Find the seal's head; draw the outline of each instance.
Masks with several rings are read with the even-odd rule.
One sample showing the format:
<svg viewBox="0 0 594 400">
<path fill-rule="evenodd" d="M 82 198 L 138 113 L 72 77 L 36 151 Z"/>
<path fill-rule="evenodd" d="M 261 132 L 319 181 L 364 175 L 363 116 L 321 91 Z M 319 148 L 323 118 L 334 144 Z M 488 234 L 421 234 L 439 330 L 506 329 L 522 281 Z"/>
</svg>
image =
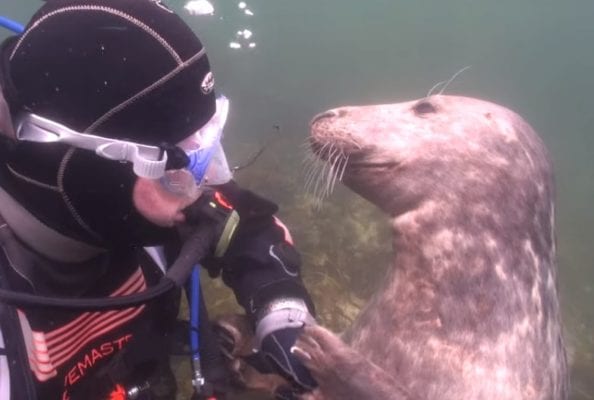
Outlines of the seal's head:
<svg viewBox="0 0 594 400">
<path fill-rule="evenodd" d="M 311 141 L 313 151 L 323 159 L 336 154 L 349 158 L 343 178 L 346 185 L 390 214 L 400 214 L 416 207 L 429 196 L 435 199 L 455 199 L 456 203 L 475 201 L 480 197 L 491 198 L 498 195 L 494 189 L 507 187 L 526 188 L 525 180 L 531 180 L 534 175 L 550 174 L 545 147 L 530 127 L 521 117 L 506 108 L 478 99 L 455 96 L 435 95 L 430 97 L 404 103 L 336 108 L 318 115 L 313 119 Z M 536 182 L 548 181 L 540 176 L 527 186 L 536 190 Z"/>
</svg>

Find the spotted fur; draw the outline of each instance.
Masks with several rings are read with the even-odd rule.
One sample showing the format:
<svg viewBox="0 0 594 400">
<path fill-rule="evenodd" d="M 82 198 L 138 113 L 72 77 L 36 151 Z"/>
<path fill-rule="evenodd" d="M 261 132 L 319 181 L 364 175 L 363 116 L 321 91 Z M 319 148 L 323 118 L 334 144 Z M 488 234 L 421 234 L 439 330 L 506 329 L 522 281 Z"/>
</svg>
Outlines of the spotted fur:
<svg viewBox="0 0 594 400">
<path fill-rule="evenodd" d="M 551 163 L 542 140 L 519 115 L 503 107 L 482 100 L 452 96 L 436 95 L 416 101 L 396 104 L 338 108 L 317 116 L 312 123 L 311 145 L 314 152 L 329 143 L 350 157 L 343 176 L 345 184 L 390 215 L 393 231 L 394 260 L 383 283 L 352 326 L 342 336 L 343 341 L 322 328 L 308 328 L 298 343 L 298 354 L 321 384 L 315 398 L 338 400 L 346 398 L 472 400 L 488 399 L 509 400 L 567 399 L 568 395 L 568 375 L 558 298 L 554 224 L 554 189 Z"/>
</svg>

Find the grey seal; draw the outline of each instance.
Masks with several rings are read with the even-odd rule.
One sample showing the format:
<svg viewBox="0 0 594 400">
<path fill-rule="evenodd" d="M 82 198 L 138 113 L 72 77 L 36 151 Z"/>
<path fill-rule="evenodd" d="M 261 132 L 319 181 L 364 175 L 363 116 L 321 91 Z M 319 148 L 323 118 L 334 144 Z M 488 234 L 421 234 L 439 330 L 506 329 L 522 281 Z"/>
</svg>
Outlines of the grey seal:
<svg viewBox="0 0 594 400">
<path fill-rule="evenodd" d="M 515 112 L 487 101 L 459 96 L 436 95 L 404 103 L 334 108 L 312 119 L 310 142 L 315 155 L 341 167 L 345 185 L 386 212 L 391 220 L 394 257 L 385 279 L 349 329 L 340 337 L 319 326 L 307 326 L 293 349 L 320 384 L 316 392 L 304 397 L 320 399 L 420 399 L 463 400 L 493 399 L 504 400 L 566 399 L 570 388 L 558 297 L 554 222 L 555 216 L 553 172 L 547 149 L 531 126 Z"/>
</svg>

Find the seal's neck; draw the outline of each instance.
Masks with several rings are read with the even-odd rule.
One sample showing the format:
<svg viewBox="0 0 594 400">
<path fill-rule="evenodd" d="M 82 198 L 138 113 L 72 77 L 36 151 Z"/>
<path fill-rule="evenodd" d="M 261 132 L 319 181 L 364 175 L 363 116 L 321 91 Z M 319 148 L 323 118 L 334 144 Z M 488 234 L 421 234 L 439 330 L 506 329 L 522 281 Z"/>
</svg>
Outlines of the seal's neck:
<svg viewBox="0 0 594 400">
<path fill-rule="evenodd" d="M 472 307 L 486 298 L 490 304 L 505 295 L 506 282 L 517 281 L 526 286 L 526 290 L 531 290 L 533 283 L 537 280 L 536 269 L 526 266 L 550 264 L 555 258 L 552 210 L 552 203 L 534 203 L 529 207 L 512 207 L 508 204 L 449 202 L 443 201 L 425 201 L 415 210 L 395 216 L 392 221 L 395 258 L 392 272 L 396 278 L 392 280 L 393 292 L 403 296 L 414 296 L 430 308 L 439 308 L 436 299 L 455 299 Z"/>
<path fill-rule="evenodd" d="M 505 246 L 509 245 L 509 236 L 506 231 L 513 228 L 514 223 L 496 209 L 488 209 L 478 204 L 451 203 L 446 201 L 425 201 L 415 210 L 395 216 L 392 221 L 393 233 L 393 245 L 398 262 L 396 268 L 405 271 L 423 271 L 423 277 L 440 279 L 444 273 L 460 270 L 466 274 L 474 268 L 481 268 L 496 262 Z"/>
</svg>

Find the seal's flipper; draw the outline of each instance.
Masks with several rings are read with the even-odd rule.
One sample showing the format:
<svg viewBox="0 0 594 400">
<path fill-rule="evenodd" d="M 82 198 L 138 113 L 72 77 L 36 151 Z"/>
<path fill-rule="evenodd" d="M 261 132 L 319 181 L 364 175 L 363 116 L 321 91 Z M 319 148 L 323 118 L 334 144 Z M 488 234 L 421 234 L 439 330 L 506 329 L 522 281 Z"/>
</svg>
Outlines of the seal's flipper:
<svg viewBox="0 0 594 400">
<path fill-rule="evenodd" d="M 8 105 L 5 99 L 2 91 L 0 86 L 0 134 L 7 136 L 14 139 L 16 138 L 15 135 L 11 117 Z"/>
</svg>

